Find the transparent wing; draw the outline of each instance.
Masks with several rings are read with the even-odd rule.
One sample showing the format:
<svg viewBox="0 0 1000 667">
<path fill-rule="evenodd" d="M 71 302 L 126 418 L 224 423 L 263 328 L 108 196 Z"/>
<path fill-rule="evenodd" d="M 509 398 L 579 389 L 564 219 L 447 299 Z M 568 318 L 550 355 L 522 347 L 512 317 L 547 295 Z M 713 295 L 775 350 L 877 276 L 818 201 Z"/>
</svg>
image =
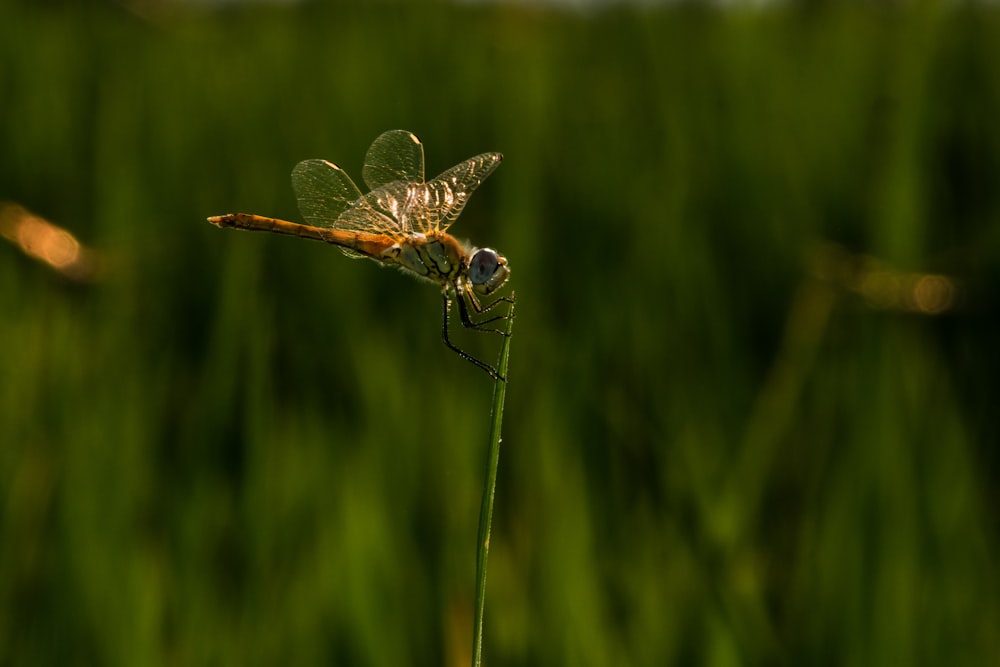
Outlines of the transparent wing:
<svg viewBox="0 0 1000 667">
<path fill-rule="evenodd" d="M 397 218 L 403 228 L 423 233 L 434 231 L 445 231 L 459 216 L 471 195 L 486 178 L 495 170 L 502 160 L 502 154 L 493 152 L 479 155 L 469 159 L 447 170 L 428 183 L 418 184 L 410 184 L 407 190 L 406 202 Z M 389 184 L 384 188 L 392 188 L 395 184 Z M 375 191 L 368 196 L 376 195 Z"/>
<path fill-rule="evenodd" d="M 296 193 L 300 211 L 309 224 L 324 228 L 388 234 L 394 237 L 399 237 L 399 225 L 393 218 L 380 211 L 373 209 L 368 197 L 362 195 L 350 177 L 339 167 L 325 160 L 315 159 L 301 162 L 292 170 L 293 187 Z"/>
<path fill-rule="evenodd" d="M 300 212 L 309 224 L 317 227 L 334 228 L 338 219 L 342 213 L 361 198 L 362 194 L 349 176 L 337 165 L 321 159 L 310 159 L 298 163 L 294 168 L 292 174 L 292 184 L 297 197 Z"/>
<path fill-rule="evenodd" d="M 422 144 L 414 134 L 404 130 L 391 130 L 382 134 L 374 140 L 367 152 L 362 173 L 365 182 L 372 191 L 394 181 L 402 181 L 418 183 L 424 183 L 424 154 Z"/>
<path fill-rule="evenodd" d="M 364 208 L 375 212 L 391 220 L 392 229 L 385 232 L 406 235 L 413 231 L 422 231 L 418 229 L 414 230 L 410 225 L 411 209 L 415 190 L 425 186 L 414 182 L 397 180 L 376 189 L 364 196 Z"/>
<path fill-rule="evenodd" d="M 292 180 L 301 213 L 310 225 L 319 227 L 384 234 L 399 239 L 413 232 L 445 231 L 459 216 L 472 193 L 496 168 L 502 159 L 501 153 L 485 153 L 469 159 L 444 172 L 429 182 L 423 183 L 423 150 L 418 138 L 404 130 L 394 130 L 381 134 L 369 149 L 364 170 L 365 181 L 373 190 L 364 196 L 347 174 L 333 163 L 319 159 L 302 161 L 293 169 Z"/>
</svg>

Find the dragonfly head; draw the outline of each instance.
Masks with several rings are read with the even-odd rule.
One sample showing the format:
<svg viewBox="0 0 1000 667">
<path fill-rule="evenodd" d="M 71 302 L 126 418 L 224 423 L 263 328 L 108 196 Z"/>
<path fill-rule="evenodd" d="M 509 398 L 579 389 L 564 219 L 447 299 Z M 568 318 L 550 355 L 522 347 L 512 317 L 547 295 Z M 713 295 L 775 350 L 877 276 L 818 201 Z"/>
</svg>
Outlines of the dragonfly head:
<svg viewBox="0 0 1000 667">
<path fill-rule="evenodd" d="M 468 273 L 469 279 L 475 292 L 482 295 L 488 295 L 504 284 L 509 276 L 509 270 L 506 259 L 490 248 L 483 248 L 475 251 L 469 260 Z"/>
</svg>

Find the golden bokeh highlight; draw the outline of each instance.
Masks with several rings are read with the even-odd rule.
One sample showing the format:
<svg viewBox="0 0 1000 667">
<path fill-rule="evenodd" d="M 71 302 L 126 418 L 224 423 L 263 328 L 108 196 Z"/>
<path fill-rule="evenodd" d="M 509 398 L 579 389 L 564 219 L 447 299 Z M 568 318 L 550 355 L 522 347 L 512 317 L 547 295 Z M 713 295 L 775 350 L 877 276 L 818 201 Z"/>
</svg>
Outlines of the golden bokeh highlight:
<svg viewBox="0 0 1000 667">
<path fill-rule="evenodd" d="M 86 248 L 68 231 L 29 211 L 22 206 L 9 202 L 0 204 L 0 234 L 27 255 L 43 263 L 67 278 L 77 281 L 87 281 L 95 278 L 96 266 L 96 258 L 94 252 Z"/>
<path fill-rule="evenodd" d="M 854 254 L 838 244 L 824 243 L 819 248 L 812 259 L 812 271 L 814 276 L 822 281 L 836 285 L 863 298 L 866 304 L 873 309 L 913 313 L 934 316 L 954 310 L 957 306 L 960 294 L 959 285 L 955 278 L 943 274 L 900 271 L 884 261 L 869 255 Z"/>
</svg>

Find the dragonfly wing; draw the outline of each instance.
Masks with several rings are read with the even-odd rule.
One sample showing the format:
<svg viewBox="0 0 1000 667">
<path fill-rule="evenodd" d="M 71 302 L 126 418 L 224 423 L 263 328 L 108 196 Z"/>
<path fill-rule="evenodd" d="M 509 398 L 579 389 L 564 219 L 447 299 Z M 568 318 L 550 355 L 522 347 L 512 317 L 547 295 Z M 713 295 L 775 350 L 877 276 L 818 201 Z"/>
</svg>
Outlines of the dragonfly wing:
<svg viewBox="0 0 1000 667">
<path fill-rule="evenodd" d="M 382 186 L 365 195 L 363 199 L 363 207 L 376 213 L 385 218 L 384 223 L 390 227 L 378 230 L 384 233 L 406 236 L 413 231 L 421 231 L 418 229 L 414 230 L 410 222 L 410 211 L 416 207 L 413 202 L 419 191 L 425 184 L 397 180 Z"/>
<path fill-rule="evenodd" d="M 422 233 L 434 231 L 445 231 L 459 216 L 471 195 L 486 178 L 495 170 L 502 160 L 502 154 L 493 152 L 479 155 L 465 161 L 444 172 L 428 183 L 411 185 L 409 194 L 402 216 L 409 228 Z"/>
<path fill-rule="evenodd" d="M 395 181 L 424 183 L 424 154 L 422 144 L 414 134 L 404 130 L 391 130 L 382 134 L 374 140 L 367 152 L 362 173 L 365 182 L 371 191 Z"/>
<path fill-rule="evenodd" d="M 310 225 L 326 228 L 335 228 L 340 215 L 353 204 L 362 198 L 362 194 L 349 176 L 337 165 L 321 159 L 304 160 L 296 165 L 292 173 L 293 188 L 296 194 L 300 211 Z"/>
<path fill-rule="evenodd" d="M 371 193 L 362 198 L 341 214 L 336 223 L 337 229 L 384 235 L 396 241 L 400 240 L 406 236 L 398 221 L 390 215 L 374 207 L 371 202 Z"/>
<path fill-rule="evenodd" d="M 361 259 L 366 258 L 366 255 L 352 249 L 345 247 L 338 247 L 342 253 L 349 258 L 354 259 Z"/>
</svg>

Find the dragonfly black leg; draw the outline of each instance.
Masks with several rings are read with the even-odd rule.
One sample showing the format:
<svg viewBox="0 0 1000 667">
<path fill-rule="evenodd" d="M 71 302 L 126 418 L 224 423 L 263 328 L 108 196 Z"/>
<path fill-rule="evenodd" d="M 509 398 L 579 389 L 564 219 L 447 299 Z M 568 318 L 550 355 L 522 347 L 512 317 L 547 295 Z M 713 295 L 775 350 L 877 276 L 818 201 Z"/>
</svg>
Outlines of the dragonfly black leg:
<svg viewBox="0 0 1000 667">
<path fill-rule="evenodd" d="M 504 380 L 493 366 L 487 364 L 461 349 L 451 342 L 449 335 L 449 313 L 451 304 L 451 300 L 448 293 L 444 291 L 443 298 L 443 307 L 442 338 L 445 345 L 463 358 L 477 366 L 486 372 L 495 380 Z M 462 299 L 459 295 L 460 312 L 463 318 L 463 324 L 465 324 L 465 319 L 468 315 Z"/>
<path fill-rule="evenodd" d="M 485 307 L 481 305 L 472 293 L 459 293 L 457 297 L 460 317 L 464 327 L 480 331 L 497 333 L 505 335 L 505 330 L 484 326 L 495 322 L 507 319 L 509 312 L 477 322 L 472 319 L 468 304 L 472 303 L 472 309 L 478 314 L 486 314 L 501 303 L 515 304 L 515 295 L 499 297 Z"/>
</svg>

